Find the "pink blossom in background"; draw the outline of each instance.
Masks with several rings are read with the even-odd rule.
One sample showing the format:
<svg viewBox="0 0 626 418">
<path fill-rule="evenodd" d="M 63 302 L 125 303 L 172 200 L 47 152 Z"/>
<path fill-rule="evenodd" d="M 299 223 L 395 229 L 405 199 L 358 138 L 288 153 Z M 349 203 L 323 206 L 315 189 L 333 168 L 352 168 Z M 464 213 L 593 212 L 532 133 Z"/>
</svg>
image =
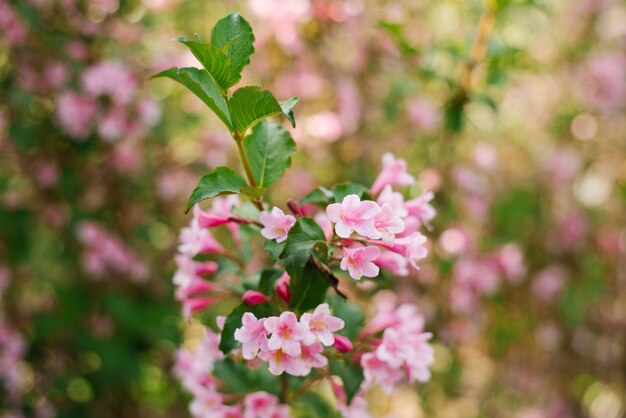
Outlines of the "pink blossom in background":
<svg viewBox="0 0 626 418">
<path fill-rule="evenodd" d="M 583 66 L 580 76 L 581 99 L 589 102 L 595 106 L 605 110 L 609 110 L 621 107 L 626 101 L 626 56 L 622 54 L 599 54 L 589 57 Z"/>
<path fill-rule="evenodd" d="M 331 315 L 330 309 L 328 303 L 323 303 L 316 307 L 313 313 L 303 313 L 300 320 L 303 325 L 307 328 L 308 332 L 304 340 L 306 344 L 312 344 L 317 338 L 324 346 L 331 346 L 334 342 L 333 333 L 343 328 L 344 326 L 344 321 L 337 317 Z"/>
<path fill-rule="evenodd" d="M 280 208 L 274 207 L 271 212 L 264 211 L 260 213 L 260 220 L 263 225 L 263 229 L 261 231 L 261 235 L 267 239 L 274 240 L 279 243 L 286 240 L 289 230 L 292 228 L 296 221 L 292 215 L 286 215 Z"/>
<path fill-rule="evenodd" d="M 341 269 L 348 272 L 353 279 L 360 280 L 362 276 L 369 277 L 376 277 L 379 273 L 379 267 L 373 262 L 381 255 L 381 250 L 375 246 L 368 246 L 366 247 L 343 248 L 343 257 L 340 264 Z"/>
<path fill-rule="evenodd" d="M 115 107 L 107 112 L 100 120 L 98 124 L 98 133 L 105 141 L 114 142 L 124 135 L 127 130 L 129 121 L 128 121 L 126 113 L 123 108 Z"/>
<path fill-rule="evenodd" d="M 313 138 L 328 142 L 333 142 L 339 139 L 344 133 L 343 126 L 340 117 L 337 113 L 329 111 L 325 111 L 316 114 L 310 115 L 303 121 L 304 130 Z"/>
<path fill-rule="evenodd" d="M 101 61 L 88 68 L 82 73 L 81 80 L 84 90 L 89 94 L 96 96 L 110 96 L 114 103 L 118 105 L 125 105 L 130 103 L 134 99 L 138 85 L 136 79 L 128 69 L 121 63 L 114 61 Z"/>
<path fill-rule="evenodd" d="M 552 186 L 556 188 L 562 188 L 567 186 L 579 172 L 582 167 L 582 162 L 581 155 L 576 151 L 570 148 L 560 147 L 552 150 L 542 162 L 543 169 L 545 170 L 547 178 Z"/>
<path fill-rule="evenodd" d="M 407 172 L 407 165 L 405 160 L 397 159 L 390 153 L 385 153 L 382 157 L 382 169 L 375 180 L 372 186 L 371 191 L 373 195 L 377 195 L 386 185 L 396 185 L 405 186 L 413 184 L 415 182 L 415 178 Z"/>
<path fill-rule="evenodd" d="M 0 3 L 0 35 L 10 47 L 16 45 L 23 41 L 27 33 L 27 27 L 19 16 L 9 5 L 5 0 L 1 0 Z"/>
<path fill-rule="evenodd" d="M 200 211 L 201 213 L 199 206 L 195 205 L 193 209 L 193 217 L 188 226 L 182 229 L 179 235 L 179 245 L 178 249 L 181 254 L 185 254 L 190 256 L 194 256 L 200 254 L 221 253 L 224 249 L 222 245 L 218 242 L 208 229 L 201 227 L 199 223 Z"/>
<path fill-rule="evenodd" d="M 503 272 L 504 276 L 512 282 L 519 282 L 526 273 L 526 266 L 521 248 L 515 244 L 507 244 L 499 249 L 496 255 L 498 265 Z"/>
<path fill-rule="evenodd" d="M 486 170 L 492 170 L 496 168 L 498 160 L 498 155 L 496 149 L 492 145 L 485 143 L 478 143 L 474 148 L 472 153 L 472 157 L 474 164 L 480 168 Z"/>
<path fill-rule="evenodd" d="M 431 131 L 437 128 L 441 122 L 441 112 L 431 101 L 425 98 L 415 98 L 406 102 L 406 112 L 410 122 L 426 131 Z"/>
<path fill-rule="evenodd" d="M 96 111 L 96 102 L 92 98 L 84 96 L 71 92 L 64 92 L 59 97 L 57 101 L 56 114 L 58 120 L 61 126 L 68 134 L 76 139 L 84 139 L 88 134 L 91 128 Z"/>
<path fill-rule="evenodd" d="M 260 392 L 256 392 L 246 395 L 243 403 L 245 410 L 242 418 L 290 418 L 289 405 L 280 405 L 277 397 L 266 392 Z"/>
<path fill-rule="evenodd" d="M 331 221 L 335 224 L 335 231 L 337 235 L 343 238 L 349 238 L 352 233 L 355 232 L 365 237 L 377 236 L 377 232 L 374 225 L 373 218 L 381 209 L 376 202 L 370 201 L 361 201 L 359 196 L 353 194 L 345 197 L 341 203 L 334 203 L 329 205 L 326 209 L 326 213 Z"/>
<path fill-rule="evenodd" d="M 388 249 L 404 256 L 409 264 L 410 265 L 417 270 L 419 269 L 417 262 L 422 259 L 423 259 L 428 255 L 428 251 L 425 246 L 427 239 L 424 235 L 418 232 L 403 237 L 397 238 L 392 246 L 387 246 Z"/>
<path fill-rule="evenodd" d="M 249 0 L 248 4 L 252 12 L 259 17 L 269 23 L 265 26 L 261 27 L 257 35 L 263 42 L 272 32 L 276 41 L 289 50 L 299 50 L 301 46 L 300 36 L 298 32 L 298 25 L 310 19 L 310 4 L 309 0 L 269 0 L 261 1 Z M 267 29 L 268 33 L 262 32 Z"/>
<path fill-rule="evenodd" d="M 395 214 L 403 218 L 404 218 L 408 215 L 408 211 L 404 204 L 405 202 L 404 198 L 402 194 L 393 190 L 391 185 L 386 185 L 378 196 L 376 201 L 381 207 L 385 204 L 389 204 L 393 209 Z"/>
<path fill-rule="evenodd" d="M 439 244 L 443 251 L 450 255 L 461 255 L 471 250 L 472 248 L 472 241 L 467 230 L 461 228 L 449 228 L 440 235 Z"/>
<path fill-rule="evenodd" d="M 563 267 L 557 265 L 553 265 L 541 270 L 535 277 L 532 284 L 533 293 L 542 300 L 548 302 L 553 301 L 563 288 L 566 282 L 567 273 Z"/>
<path fill-rule="evenodd" d="M 420 224 L 430 228 L 431 226 L 430 222 L 436 215 L 436 211 L 430 203 L 434 197 L 434 193 L 425 190 L 419 197 L 405 202 L 404 206 L 409 215 L 419 220 Z"/>
</svg>

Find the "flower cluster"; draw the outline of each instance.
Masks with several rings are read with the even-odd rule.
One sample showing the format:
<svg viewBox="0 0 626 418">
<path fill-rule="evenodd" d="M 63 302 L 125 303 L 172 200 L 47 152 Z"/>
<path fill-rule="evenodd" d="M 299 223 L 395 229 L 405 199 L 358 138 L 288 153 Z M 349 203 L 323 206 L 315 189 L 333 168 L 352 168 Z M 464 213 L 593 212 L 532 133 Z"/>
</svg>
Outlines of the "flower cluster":
<svg viewBox="0 0 626 418">
<path fill-rule="evenodd" d="M 279 317 L 275 316 L 257 319 L 252 313 L 244 313 L 242 320 L 242 327 L 235 330 L 235 340 L 242 342 L 242 356 L 248 360 L 260 359 L 268 363 L 270 372 L 275 375 L 279 375 L 284 372 L 296 376 L 304 376 L 309 374 L 312 368 L 326 367 L 328 360 L 322 353 L 325 346 L 331 346 L 336 341 L 332 333 L 344 328 L 344 321 L 337 317 L 332 316 L 328 304 L 324 303 L 318 306 L 313 313 L 303 313 L 299 322 L 294 312 L 284 311 Z"/>
<path fill-rule="evenodd" d="M 114 236 L 103 228 L 100 224 L 92 221 L 85 221 L 78 225 L 77 235 L 80 241 L 85 247 L 82 259 L 84 269 L 95 278 L 100 279 L 109 274 L 120 274 L 127 275 L 133 280 L 138 282 L 145 281 L 148 277 L 149 272 L 145 263 L 132 251 L 126 247 L 120 239 Z"/>
<path fill-rule="evenodd" d="M 361 363 L 364 373 L 366 386 L 374 384 L 380 385 L 388 394 L 407 376 L 409 382 L 424 382 L 430 379 L 429 366 L 435 361 L 432 347 L 428 342 L 432 337 L 431 333 L 424 332 L 424 318 L 418 311 L 415 305 L 403 304 L 396 307 L 394 296 L 382 293 L 377 297 L 378 313 L 370 322 L 364 331 L 365 335 L 377 333 L 383 330 L 382 339 L 374 341 L 374 349 L 361 357 Z"/>
<path fill-rule="evenodd" d="M 194 398 L 189 407 L 190 414 L 196 418 L 214 417 L 219 418 L 286 418 L 290 416 L 288 406 L 280 404 L 275 396 L 263 391 L 255 392 L 246 395 L 241 404 L 226 404 L 226 398 L 218 390 L 219 381 L 212 375 L 215 362 L 222 360 L 225 356 L 218 349 L 220 336 L 207 328 L 205 333 L 200 341 L 196 350 L 182 349 L 178 350 L 173 371 L 180 380 L 183 386 Z"/>
<path fill-rule="evenodd" d="M 138 84 L 136 79 L 130 71 L 120 63 L 113 61 L 102 61 L 91 66 L 82 73 L 81 84 L 82 90 L 78 92 L 68 90 L 61 93 L 57 100 L 57 117 L 60 127 L 69 135 L 77 140 L 84 140 L 94 127 L 104 141 L 113 142 L 125 137 L 140 137 L 145 133 L 146 129 L 156 124 L 160 116 L 160 109 L 154 101 L 144 98 L 138 99 L 136 94 Z"/>
</svg>

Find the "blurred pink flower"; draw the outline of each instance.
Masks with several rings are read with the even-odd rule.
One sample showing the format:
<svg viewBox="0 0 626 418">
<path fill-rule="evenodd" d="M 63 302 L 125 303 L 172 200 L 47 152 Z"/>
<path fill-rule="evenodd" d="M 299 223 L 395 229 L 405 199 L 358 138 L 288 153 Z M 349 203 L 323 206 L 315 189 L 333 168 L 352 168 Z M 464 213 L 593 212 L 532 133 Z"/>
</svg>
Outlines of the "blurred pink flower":
<svg viewBox="0 0 626 418">
<path fill-rule="evenodd" d="M 584 64 L 580 75 L 581 79 L 580 85 L 581 89 L 581 98 L 602 109 L 608 110 L 618 108 L 624 105 L 626 101 L 626 56 L 622 54 L 599 54 L 589 57 Z"/>
<path fill-rule="evenodd" d="M 536 276 L 532 284 L 533 293 L 539 298 L 546 302 L 553 301 L 556 296 L 560 293 L 565 284 L 567 274 L 565 270 L 562 266 L 554 265 L 541 270 Z"/>
<path fill-rule="evenodd" d="M 382 157 L 382 169 L 375 180 L 372 186 L 371 191 L 373 195 L 377 195 L 386 185 L 400 185 L 404 186 L 413 184 L 415 182 L 415 178 L 407 172 L 407 165 L 405 160 L 397 159 L 390 153 L 385 153 Z"/>
<path fill-rule="evenodd" d="M 57 118 L 62 129 L 69 135 L 77 139 L 83 139 L 89 134 L 96 112 L 96 102 L 92 98 L 84 96 L 71 92 L 63 92 L 57 100 L 56 113 Z"/>
<path fill-rule="evenodd" d="M 431 131 L 435 129 L 439 126 L 441 119 L 441 114 L 439 110 L 432 102 L 425 98 L 415 98 L 406 102 L 406 111 L 410 122 L 426 131 Z"/>
</svg>

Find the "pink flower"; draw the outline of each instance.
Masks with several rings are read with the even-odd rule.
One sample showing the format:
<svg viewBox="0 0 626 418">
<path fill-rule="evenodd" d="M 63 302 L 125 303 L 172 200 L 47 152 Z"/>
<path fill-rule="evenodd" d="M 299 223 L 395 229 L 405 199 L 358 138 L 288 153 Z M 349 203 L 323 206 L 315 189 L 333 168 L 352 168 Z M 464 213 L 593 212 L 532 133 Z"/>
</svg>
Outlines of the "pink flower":
<svg viewBox="0 0 626 418">
<path fill-rule="evenodd" d="M 498 264 L 504 274 L 504 276 L 513 282 L 519 281 L 526 273 L 526 266 L 524 262 L 524 256 L 519 246 L 512 244 L 507 244 L 500 249 L 496 255 Z"/>
<path fill-rule="evenodd" d="M 340 335 L 334 335 L 334 340 L 333 347 L 336 349 L 340 352 L 345 353 L 349 352 L 353 350 L 353 345 L 351 341 L 347 337 Z"/>
<path fill-rule="evenodd" d="M 268 296 L 258 291 L 252 290 L 247 290 L 242 296 L 242 300 L 244 304 L 251 305 L 255 305 L 266 302 L 271 299 Z"/>
<path fill-rule="evenodd" d="M 242 355 L 245 359 L 250 360 L 255 358 L 259 352 L 259 350 L 264 351 L 268 350 L 267 332 L 265 326 L 266 319 L 262 318 L 258 320 L 255 315 L 249 312 L 245 312 L 242 318 L 242 327 L 235 330 L 234 339 L 242 343 Z"/>
<path fill-rule="evenodd" d="M 61 127 L 67 134 L 76 139 L 83 139 L 88 135 L 93 122 L 93 119 L 96 113 L 96 102 L 90 97 L 84 96 L 71 92 L 64 92 L 59 97 L 57 101 L 56 112 L 56 116 Z"/>
<path fill-rule="evenodd" d="M 384 251 L 380 253 L 382 254 L 373 262 L 380 268 L 388 270 L 392 273 L 397 276 L 407 276 L 409 273 L 408 266 L 408 262 L 406 258 L 400 254 L 390 251 Z"/>
<path fill-rule="evenodd" d="M 533 293 L 542 300 L 548 302 L 554 300 L 565 284 L 566 278 L 566 272 L 564 268 L 557 265 L 553 265 L 540 271 L 535 278 L 532 284 Z"/>
<path fill-rule="evenodd" d="M 287 239 L 288 233 L 295 223 L 295 218 L 290 215 L 285 215 L 283 211 L 280 208 L 274 207 L 270 213 L 264 211 L 260 213 L 260 220 L 264 227 L 261 231 L 262 236 L 267 239 L 274 240 L 274 238 L 279 244 Z"/>
<path fill-rule="evenodd" d="M 432 102 L 424 98 L 416 98 L 406 102 L 406 109 L 410 122 L 422 128 L 426 131 L 430 131 L 436 128 L 440 124 L 441 116 L 439 109 L 434 106 Z"/>
<path fill-rule="evenodd" d="M 277 280 L 275 284 L 275 289 L 274 287 L 276 293 L 281 299 L 287 303 L 291 302 L 291 297 L 289 289 L 290 277 L 288 273 L 284 272 L 282 276 Z"/>
<path fill-rule="evenodd" d="M 303 344 L 301 348 L 302 349 L 301 356 L 302 361 L 304 365 L 304 371 L 302 375 L 309 375 L 311 368 L 319 368 L 324 367 L 328 364 L 328 360 L 325 356 L 321 354 L 324 348 L 320 342 L 315 342 L 309 345 Z"/>
<path fill-rule="evenodd" d="M 199 207 L 196 205 L 193 210 L 193 217 L 188 227 L 182 229 L 180 233 L 179 240 L 180 243 L 178 249 L 181 254 L 185 254 L 193 257 L 194 256 L 200 254 L 220 253 L 224 250 L 222 246 L 214 237 L 208 229 L 202 228 L 200 227 L 198 219 L 201 211 Z"/>
<path fill-rule="evenodd" d="M 234 207 L 239 206 L 240 202 L 237 195 L 231 195 L 223 197 L 217 197 L 212 200 L 212 208 L 208 211 L 200 211 L 198 215 L 198 219 L 200 227 L 215 227 L 229 223 L 231 218 L 233 218 L 232 209 Z"/>
<path fill-rule="evenodd" d="M 403 232 L 405 227 L 404 223 L 400 217 L 396 215 L 391 205 L 387 203 L 383 204 L 379 213 L 374 216 L 373 220 L 377 235 L 371 236 L 369 237 L 374 239 L 381 238 L 387 245 L 392 245 L 395 239 L 395 235 Z"/>
<path fill-rule="evenodd" d="M 417 232 L 405 237 L 397 238 L 392 246 L 387 246 L 388 249 L 404 256 L 409 264 L 416 269 L 419 269 L 416 262 L 427 257 L 428 251 L 424 246 L 427 240 L 425 236 L 418 232 Z"/>
<path fill-rule="evenodd" d="M 376 277 L 379 273 L 379 269 L 373 261 L 374 261 L 380 256 L 381 252 L 379 248 L 374 246 L 366 246 L 368 247 L 343 248 L 343 257 L 340 264 L 341 269 L 348 272 L 353 279 L 358 280 L 363 276 L 368 277 Z"/>
<path fill-rule="evenodd" d="M 586 100 L 590 101 L 593 105 L 606 110 L 617 108 L 623 105 L 626 100 L 626 56 L 614 54 L 612 55 L 604 54 L 590 57 L 584 66 L 582 73 L 582 79 L 580 85 L 582 91 L 581 96 Z"/>
<path fill-rule="evenodd" d="M 361 358 L 361 365 L 363 369 L 365 381 L 366 385 L 378 384 L 387 393 L 391 393 L 395 387 L 400 383 L 404 375 L 402 370 L 391 366 L 386 362 L 382 360 L 374 353 L 365 353 Z"/>
<path fill-rule="evenodd" d="M 244 407 L 244 413 L 243 418 L 289 418 L 289 406 L 285 405 L 280 405 L 278 400 L 275 396 L 263 391 L 259 391 L 247 395 L 243 401 Z"/>
<path fill-rule="evenodd" d="M 90 94 L 94 96 L 101 96 L 106 95 L 110 96 L 115 104 L 121 105 L 128 104 L 135 97 L 137 86 L 137 81 L 126 67 L 118 62 L 110 61 L 103 61 L 93 65 L 83 72 L 81 80 L 84 89 Z"/>
<path fill-rule="evenodd" d="M 301 352 L 300 342 L 304 339 L 307 333 L 306 327 L 298 322 L 295 313 L 287 311 L 282 313 L 279 317 L 270 317 L 266 319 L 264 325 L 267 332 L 272 334 L 268 342 L 268 348 L 271 350 L 277 350 L 282 349 L 288 356 L 300 356 Z"/>
<path fill-rule="evenodd" d="M 302 351 L 299 352 L 298 357 L 294 357 L 287 354 L 281 349 L 276 350 L 271 350 L 260 352 L 257 356 L 268 363 L 268 370 L 275 375 L 280 375 L 284 372 L 296 376 L 301 376 L 306 374 L 306 366 L 300 357 Z M 300 347 L 299 343 L 297 347 Z"/>
<path fill-rule="evenodd" d="M 383 188 L 382 192 L 378 195 L 377 199 L 377 203 L 382 206 L 386 203 L 390 205 L 393 209 L 395 214 L 403 218 L 407 216 L 408 212 L 404 205 L 405 201 L 403 195 L 399 192 L 394 192 L 390 184 Z"/>
<path fill-rule="evenodd" d="M 345 324 L 343 320 L 337 317 L 331 315 L 328 303 L 323 303 L 316 307 L 313 313 L 303 313 L 299 321 L 307 328 L 308 334 L 304 340 L 307 344 L 311 344 L 315 341 L 316 337 L 323 345 L 328 346 L 332 345 L 334 341 L 333 332 L 337 331 L 343 328 Z"/>
<path fill-rule="evenodd" d="M 120 107 L 114 107 L 106 113 L 98 123 L 98 133 L 106 142 L 113 142 L 119 139 L 126 134 L 129 126 L 129 122 L 125 110 Z"/>
<path fill-rule="evenodd" d="M 374 226 L 373 218 L 381 209 L 376 202 L 370 201 L 361 201 L 358 195 L 353 194 L 345 197 L 341 204 L 337 203 L 330 204 L 325 210 L 330 220 L 335 223 L 335 231 L 338 236 L 344 238 L 348 238 L 354 232 L 366 237 L 375 236 L 378 234 Z"/>
<path fill-rule="evenodd" d="M 410 185 L 415 182 L 415 178 L 407 172 L 406 161 L 401 159 L 397 159 L 390 153 L 385 153 L 382 157 L 383 168 L 376 179 L 372 187 L 371 191 L 373 195 L 377 195 L 386 185 Z"/>
<path fill-rule="evenodd" d="M 427 191 L 417 198 L 411 200 L 404 203 L 404 206 L 410 216 L 417 218 L 421 224 L 426 226 L 426 227 L 430 228 L 430 222 L 436 215 L 436 211 L 429 203 L 434 197 L 434 193 Z"/>
</svg>

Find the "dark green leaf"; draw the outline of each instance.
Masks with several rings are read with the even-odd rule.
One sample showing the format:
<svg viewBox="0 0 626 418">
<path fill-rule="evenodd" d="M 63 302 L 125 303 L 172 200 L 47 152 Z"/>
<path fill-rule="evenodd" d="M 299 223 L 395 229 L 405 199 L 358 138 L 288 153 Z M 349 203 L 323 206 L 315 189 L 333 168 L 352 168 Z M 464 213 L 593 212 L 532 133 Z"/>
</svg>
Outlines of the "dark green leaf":
<svg viewBox="0 0 626 418">
<path fill-rule="evenodd" d="M 346 183 L 339 184 L 332 188 L 332 192 L 335 202 L 342 202 L 345 196 L 352 194 L 357 194 L 360 198 L 364 198 L 368 190 L 365 186 L 358 184 L 348 182 Z"/>
<path fill-rule="evenodd" d="M 336 360 L 331 361 L 330 368 L 331 373 L 340 377 L 343 383 L 345 392 L 346 392 L 348 405 L 349 404 L 359 389 L 364 379 L 362 368 L 358 365 L 345 360 L 347 356 L 344 361 Z"/>
<path fill-rule="evenodd" d="M 314 308 L 324 301 L 329 285 L 327 281 L 319 270 L 310 262 L 305 265 L 302 275 L 299 277 L 291 277 L 289 288 L 291 296 L 290 308 L 296 311 L 304 312 Z"/>
<path fill-rule="evenodd" d="M 279 104 L 274 97 L 271 92 L 256 86 L 248 86 L 237 89 L 229 101 L 228 106 L 231 115 L 233 127 L 235 131 L 242 135 L 247 131 L 247 129 L 263 118 L 278 114 L 282 114 L 282 110 Z"/>
<path fill-rule="evenodd" d="M 252 370 L 248 364 L 240 362 L 236 362 L 228 358 L 223 360 L 215 362 L 214 365 L 213 375 L 219 379 L 225 384 L 227 388 L 236 393 L 248 393 L 262 390 L 278 396 L 280 390 L 277 377 L 270 374 L 265 367 L 260 367 Z"/>
<path fill-rule="evenodd" d="M 283 271 L 278 269 L 265 269 L 261 274 L 259 285 L 259 291 L 266 295 L 271 295 L 274 291 L 275 282 L 283 275 Z"/>
<path fill-rule="evenodd" d="M 240 80 L 239 72 L 235 72 L 231 67 L 231 59 L 223 52 L 210 43 L 206 43 L 199 41 L 188 40 L 187 38 L 180 38 L 177 40 L 186 45 L 198 60 L 211 75 L 218 85 L 222 93 L 235 84 Z"/>
<path fill-rule="evenodd" d="M 267 251 L 269 256 L 274 262 L 278 262 L 281 254 L 285 246 L 285 242 L 278 243 L 274 240 L 265 240 L 263 243 L 263 248 Z"/>
<path fill-rule="evenodd" d="M 326 400 L 316 393 L 312 392 L 308 392 L 301 397 L 298 401 L 295 410 L 291 412 L 294 414 L 294 418 L 340 418 L 341 414 L 332 407 Z"/>
<path fill-rule="evenodd" d="M 218 195 L 231 194 L 239 193 L 246 184 L 245 180 L 238 174 L 232 170 L 226 167 L 218 167 L 207 174 L 203 176 L 189 198 L 185 210 L 186 214 L 194 204 L 206 199 L 212 198 Z"/>
<path fill-rule="evenodd" d="M 265 188 L 270 186 L 280 179 L 285 172 L 291 165 L 291 156 L 296 151 L 296 146 L 289 132 L 281 126 L 277 124 L 264 122 L 256 125 L 248 136 L 244 140 L 244 146 L 249 159 L 253 174 L 259 188 Z"/>
<path fill-rule="evenodd" d="M 344 320 L 345 324 L 344 328 L 338 332 L 338 333 L 347 337 L 353 341 L 361 331 L 365 322 L 365 316 L 361 307 L 357 304 L 348 302 L 336 296 L 333 296 L 328 299 L 334 315 L 339 317 Z"/>
<path fill-rule="evenodd" d="M 255 52 L 254 45 L 255 38 L 252 29 L 247 21 L 242 16 L 237 13 L 232 13 L 217 22 L 211 33 L 211 43 L 225 54 L 230 60 L 233 73 L 239 76 L 242 70 L 250 61 L 250 56 Z"/>
<path fill-rule="evenodd" d="M 153 78 L 164 77 L 169 78 L 178 82 L 185 86 L 205 103 L 222 121 L 226 125 L 228 129 L 232 131 L 232 125 L 230 113 L 226 102 L 218 85 L 208 72 L 197 68 L 190 67 L 188 68 L 171 68 L 153 76 Z"/>
<path fill-rule="evenodd" d="M 312 219 L 308 218 L 300 218 L 289 232 L 284 249 L 280 256 L 280 260 L 287 270 L 293 280 L 299 278 L 302 274 L 304 267 L 316 246 L 326 247 L 325 237 L 323 232 L 319 225 Z"/>
</svg>

